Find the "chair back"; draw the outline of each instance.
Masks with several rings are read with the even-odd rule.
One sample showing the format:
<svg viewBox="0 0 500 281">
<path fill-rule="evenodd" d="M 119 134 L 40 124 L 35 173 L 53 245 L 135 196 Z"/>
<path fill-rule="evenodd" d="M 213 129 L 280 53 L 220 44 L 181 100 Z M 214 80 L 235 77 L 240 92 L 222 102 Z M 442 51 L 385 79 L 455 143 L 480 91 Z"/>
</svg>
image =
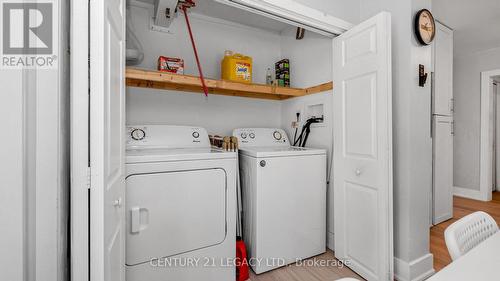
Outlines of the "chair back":
<svg viewBox="0 0 500 281">
<path fill-rule="evenodd" d="M 482 211 L 478 211 L 464 217 L 450 225 L 445 231 L 445 242 L 452 260 L 456 260 L 482 242 L 494 234 L 499 230 L 497 223 L 490 215 Z"/>
</svg>

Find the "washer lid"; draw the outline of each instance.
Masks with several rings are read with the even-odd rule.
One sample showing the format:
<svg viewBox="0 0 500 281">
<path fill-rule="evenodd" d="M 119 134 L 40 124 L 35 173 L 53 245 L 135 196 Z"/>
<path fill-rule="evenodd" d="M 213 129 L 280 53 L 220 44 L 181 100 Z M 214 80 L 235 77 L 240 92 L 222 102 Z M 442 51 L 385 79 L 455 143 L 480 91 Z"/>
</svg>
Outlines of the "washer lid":
<svg viewBox="0 0 500 281">
<path fill-rule="evenodd" d="M 179 148 L 175 149 L 155 148 L 144 148 L 140 149 L 128 149 L 126 152 L 126 164 L 138 163 L 163 162 L 189 160 L 201 160 L 224 159 L 236 159 L 237 155 L 235 152 L 229 152 L 221 150 L 209 148 Z"/>
<path fill-rule="evenodd" d="M 274 147 L 246 147 L 239 150 L 240 154 L 255 157 L 277 157 L 294 156 L 317 155 L 326 155 L 326 150 L 324 149 L 307 148 L 288 146 L 290 147 L 278 147 L 272 146 Z"/>
</svg>

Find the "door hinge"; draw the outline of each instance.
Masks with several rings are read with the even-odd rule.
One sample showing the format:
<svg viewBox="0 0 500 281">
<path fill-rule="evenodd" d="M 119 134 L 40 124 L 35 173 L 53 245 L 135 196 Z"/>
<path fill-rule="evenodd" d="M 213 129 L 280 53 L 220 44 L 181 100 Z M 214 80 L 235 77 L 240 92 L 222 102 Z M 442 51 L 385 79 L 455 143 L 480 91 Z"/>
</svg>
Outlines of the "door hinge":
<svg viewBox="0 0 500 281">
<path fill-rule="evenodd" d="M 87 189 L 91 189 L 91 167 L 88 167 L 87 170 L 87 182 L 86 180 Z"/>
<path fill-rule="evenodd" d="M 455 123 L 453 120 L 451 123 L 451 135 L 453 136 L 455 132 Z"/>
</svg>

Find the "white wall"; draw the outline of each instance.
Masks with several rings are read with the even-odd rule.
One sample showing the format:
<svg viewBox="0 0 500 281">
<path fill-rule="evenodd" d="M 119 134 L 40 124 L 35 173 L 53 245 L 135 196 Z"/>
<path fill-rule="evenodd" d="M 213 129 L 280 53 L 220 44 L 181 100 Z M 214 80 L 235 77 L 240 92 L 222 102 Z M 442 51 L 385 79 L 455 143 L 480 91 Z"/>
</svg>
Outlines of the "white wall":
<svg viewBox="0 0 500 281">
<path fill-rule="evenodd" d="M 199 94 L 188 94 L 179 92 L 127 87 L 127 124 L 141 123 L 152 124 L 194 125 L 205 127 L 211 133 L 229 135 L 235 127 L 279 127 L 281 123 L 281 106 L 279 101 L 272 101 L 211 95 L 207 98 Z M 226 49 L 236 51 L 253 57 L 253 82 L 264 83 L 267 68 L 274 69 L 274 63 L 281 58 L 280 34 L 223 22 L 194 15 L 191 19 L 193 30 L 205 76 L 213 78 L 220 78 L 220 62 Z M 137 37 L 143 42 L 145 57 L 144 61 L 139 67 L 151 69 L 156 69 L 157 59 L 160 55 L 183 58 L 185 62 L 185 74 L 197 75 L 197 70 L 191 45 L 182 15 L 172 25 L 173 34 L 162 33 L 149 30 L 149 13 L 147 9 L 138 7 L 132 7 L 132 15 Z"/>
<path fill-rule="evenodd" d="M 50 70 L 0 70 L 0 83 L 4 86 L 3 93 L 0 97 L 0 117 L 7 133 L 0 147 L 0 154 L 2 158 L 1 171 L 2 183 L 0 187 L 0 223 L 2 231 L 0 242 L 0 271 L 2 280 L 68 280 L 67 231 L 69 181 L 68 146 L 69 142 L 68 127 L 68 50 L 68 2 L 59 1 L 59 14 L 53 15 L 60 20 L 59 34 L 53 34 L 59 40 L 58 69 Z"/>
<path fill-rule="evenodd" d="M 500 69 L 500 48 L 497 48 L 477 53 L 457 56 L 454 57 L 454 103 L 455 107 L 454 116 L 455 125 L 454 146 L 454 185 L 458 187 L 479 190 L 480 150 L 480 78 L 481 72 L 491 70 Z"/>
<path fill-rule="evenodd" d="M 431 69 L 431 48 L 419 46 L 413 35 L 413 19 L 416 12 L 422 8 L 430 8 L 431 0 L 364 0 L 361 4 L 361 20 L 365 19 L 383 10 L 391 12 L 392 16 L 393 115 L 393 150 L 394 180 L 394 236 L 395 258 L 395 273 L 398 280 L 415 280 L 432 273 L 432 256 L 429 252 L 429 215 L 430 193 L 432 185 L 432 143 L 430 137 L 430 87 L 429 83 L 423 88 L 418 87 L 418 64 L 424 64 L 427 70 Z"/>
<path fill-rule="evenodd" d="M 332 80 L 332 64 L 333 48 L 332 39 L 321 36 L 307 31 L 303 40 L 295 40 L 295 30 L 288 30 L 282 34 L 282 55 L 290 59 L 291 68 L 292 86 L 299 87 L 308 87 L 321 84 Z M 295 98 L 283 101 L 281 115 L 282 122 L 281 127 L 285 129 L 292 140 L 295 131 L 291 126 L 292 121 L 296 121 L 296 112 L 301 112 L 301 122 L 298 134 L 307 117 L 307 107 L 310 105 L 323 104 L 324 114 L 324 124 L 312 125 L 311 132 L 307 144 L 310 147 L 323 148 L 328 151 L 327 158 L 327 174 L 330 174 L 331 154 L 333 142 L 332 110 L 333 106 L 333 100 L 332 91 L 330 91 L 303 97 Z M 334 250 L 333 239 L 334 232 L 333 193 L 330 186 L 328 186 L 327 195 L 327 229 L 328 247 Z"/>
<path fill-rule="evenodd" d="M 23 141 L 24 129 L 23 121 L 24 119 L 24 97 L 22 93 L 22 71 L 10 70 L 0 70 L 0 82 L 4 87 L 3 92 L 12 94 L 5 94 L 0 96 L 0 117 L 3 122 L 2 126 L 9 134 L 8 140 L 0 146 L 0 153 L 2 160 L 0 165 L 1 169 L 2 184 L 0 187 L 0 223 L 2 226 L 2 239 L 0 239 L 0 269 L 3 277 L 7 280 L 24 280 L 24 268 L 26 255 L 24 251 L 25 247 L 24 239 L 23 235 L 24 231 L 24 218 L 25 214 L 24 203 L 25 192 L 24 155 L 24 145 Z"/>
</svg>

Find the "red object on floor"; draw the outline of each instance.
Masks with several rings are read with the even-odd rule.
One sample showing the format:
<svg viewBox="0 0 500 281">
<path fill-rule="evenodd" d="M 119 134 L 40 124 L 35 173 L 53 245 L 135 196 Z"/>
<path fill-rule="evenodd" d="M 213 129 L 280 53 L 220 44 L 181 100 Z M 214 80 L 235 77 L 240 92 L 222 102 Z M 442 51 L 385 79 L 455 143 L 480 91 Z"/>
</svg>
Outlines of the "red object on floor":
<svg viewBox="0 0 500 281">
<path fill-rule="evenodd" d="M 236 242 L 236 281 L 245 281 L 249 279 L 249 270 L 247 258 L 246 248 L 244 242 L 240 239 L 239 238 Z"/>
</svg>

